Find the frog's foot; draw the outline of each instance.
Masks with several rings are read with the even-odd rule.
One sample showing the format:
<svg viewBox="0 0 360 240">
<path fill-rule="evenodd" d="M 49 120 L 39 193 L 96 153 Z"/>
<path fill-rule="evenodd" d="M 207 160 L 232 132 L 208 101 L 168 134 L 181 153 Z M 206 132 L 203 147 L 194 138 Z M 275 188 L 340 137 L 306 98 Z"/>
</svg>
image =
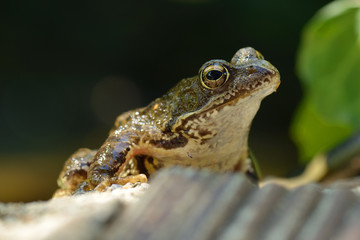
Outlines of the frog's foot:
<svg viewBox="0 0 360 240">
<path fill-rule="evenodd" d="M 115 177 L 109 178 L 111 177 L 105 177 L 97 184 L 91 183 L 90 179 L 84 182 L 77 188 L 73 194 L 73 195 L 84 194 L 84 193 L 96 191 L 97 192 L 102 192 L 106 191 L 108 187 L 109 187 L 113 184 L 124 185 L 128 183 L 134 184 L 139 183 L 147 183 L 147 178 L 145 174 L 139 174 L 135 175 L 131 175 L 124 177 Z M 56 195 L 59 196 L 61 195 Z"/>
<path fill-rule="evenodd" d="M 52 198 L 57 198 L 62 197 L 71 196 L 72 192 L 70 190 L 66 189 L 57 189 L 53 195 Z"/>
<path fill-rule="evenodd" d="M 72 195 L 77 195 L 82 194 L 93 191 L 95 187 L 93 184 L 91 184 L 89 180 L 87 180 L 85 181 L 79 185 L 75 191 L 73 191 Z"/>
<path fill-rule="evenodd" d="M 124 177 L 116 177 L 104 179 L 100 184 L 98 184 L 94 190 L 99 192 L 103 192 L 104 191 L 110 186 L 113 184 L 124 185 L 128 183 L 130 183 L 134 184 L 139 182 L 142 183 L 147 183 L 147 178 L 145 174 L 139 174 L 135 175 L 132 175 Z"/>
</svg>

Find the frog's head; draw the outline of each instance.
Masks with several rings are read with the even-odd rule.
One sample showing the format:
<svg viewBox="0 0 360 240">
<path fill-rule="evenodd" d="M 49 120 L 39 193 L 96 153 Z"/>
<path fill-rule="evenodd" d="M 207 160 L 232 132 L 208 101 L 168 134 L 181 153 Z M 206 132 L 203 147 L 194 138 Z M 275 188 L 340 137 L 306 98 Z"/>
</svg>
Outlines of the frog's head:
<svg viewBox="0 0 360 240">
<path fill-rule="evenodd" d="M 179 84 L 169 91 L 166 96 L 168 107 L 171 113 L 171 119 L 166 124 L 166 129 L 173 131 L 179 131 L 193 129 L 198 129 L 206 125 L 218 125 L 230 123 L 235 124 L 241 122 L 244 126 L 250 126 L 252 120 L 258 109 L 262 99 L 276 90 L 280 83 L 280 78 L 279 73 L 276 68 L 266 61 L 260 53 L 252 48 L 248 47 L 238 50 L 230 62 L 222 60 L 212 60 L 205 63 L 200 69 L 198 75 L 192 78 L 183 79 Z"/>
<path fill-rule="evenodd" d="M 264 58 L 260 53 L 251 47 L 239 49 L 233 57 L 230 63 L 223 60 L 212 60 L 205 63 L 199 70 L 199 80 L 203 88 L 207 89 L 210 92 L 208 104 L 204 105 L 202 110 L 208 111 L 210 109 L 219 109 L 230 104 L 234 104 L 239 101 L 244 102 L 250 100 L 259 99 L 260 101 L 266 96 L 277 90 L 280 83 L 280 76 L 278 70 L 267 61 Z"/>
</svg>

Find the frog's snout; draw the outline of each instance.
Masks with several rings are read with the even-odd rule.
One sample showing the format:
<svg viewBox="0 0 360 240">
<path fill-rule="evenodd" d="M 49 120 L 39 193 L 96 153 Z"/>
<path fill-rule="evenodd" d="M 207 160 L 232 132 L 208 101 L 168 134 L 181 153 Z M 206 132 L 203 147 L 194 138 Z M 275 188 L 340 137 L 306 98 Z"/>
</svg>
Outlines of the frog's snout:
<svg viewBox="0 0 360 240">
<path fill-rule="evenodd" d="M 278 88 L 279 87 L 281 82 L 280 78 L 280 74 L 279 73 L 275 67 L 272 67 L 274 68 L 270 71 L 272 72 L 271 77 L 273 78 L 273 82 L 276 84 L 274 90 L 276 92 Z"/>
<path fill-rule="evenodd" d="M 279 80 L 277 85 L 275 89 L 275 93 L 280 85 L 281 81 Z"/>
</svg>

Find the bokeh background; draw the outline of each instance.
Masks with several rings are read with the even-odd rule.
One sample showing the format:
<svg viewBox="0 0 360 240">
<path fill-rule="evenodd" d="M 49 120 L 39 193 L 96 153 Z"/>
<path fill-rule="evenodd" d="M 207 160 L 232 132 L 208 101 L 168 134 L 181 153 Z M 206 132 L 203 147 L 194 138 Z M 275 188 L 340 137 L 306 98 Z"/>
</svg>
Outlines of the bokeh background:
<svg viewBox="0 0 360 240">
<path fill-rule="evenodd" d="M 318 9 L 330 1 L 318 0 L 248 0 L 244 1 L 234 0 L 104 1 L 78 2 L 74 1 L 5 1 L 0 10 L 0 25 L 1 29 L 0 50 L 0 201 L 28 201 L 49 199 L 56 188 L 56 180 L 65 160 L 79 147 L 98 148 L 105 139 L 117 115 L 124 111 L 145 105 L 155 98 L 162 95 L 182 78 L 195 75 L 203 63 L 211 59 L 229 59 L 241 47 L 252 46 L 261 52 L 281 73 L 282 83 L 277 93 L 266 98 L 254 121 L 250 137 L 250 144 L 258 158 L 264 175 L 284 175 L 297 164 L 297 151 L 289 136 L 289 124 L 303 93 L 295 72 L 295 59 L 303 27 Z"/>
</svg>

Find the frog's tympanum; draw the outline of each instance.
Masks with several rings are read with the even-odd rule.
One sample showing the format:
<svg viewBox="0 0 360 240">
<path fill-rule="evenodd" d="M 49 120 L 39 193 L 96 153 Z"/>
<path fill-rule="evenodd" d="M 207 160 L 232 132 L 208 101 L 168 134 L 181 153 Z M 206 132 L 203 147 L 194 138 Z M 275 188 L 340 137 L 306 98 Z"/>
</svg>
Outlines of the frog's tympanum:
<svg viewBox="0 0 360 240">
<path fill-rule="evenodd" d="M 280 83 L 280 77 L 277 69 L 264 59 L 262 55 L 251 47 L 239 49 L 230 62 L 222 60 L 212 60 L 205 63 L 200 69 L 197 75 L 191 78 L 185 78 L 163 96 L 153 101 L 146 107 L 133 110 L 119 116 L 107 139 L 97 152 L 86 149 L 80 149 L 67 160 L 58 181 L 60 187 L 55 196 L 78 193 L 94 190 L 101 191 L 112 184 L 124 184 L 128 182 L 144 181 L 157 170 L 164 167 L 174 165 L 190 166 L 196 168 L 206 168 L 216 172 L 241 171 L 255 177 L 256 173 L 249 158 L 248 137 L 250 126 L 263 98 L 276 90 Z"/>
</svg>

